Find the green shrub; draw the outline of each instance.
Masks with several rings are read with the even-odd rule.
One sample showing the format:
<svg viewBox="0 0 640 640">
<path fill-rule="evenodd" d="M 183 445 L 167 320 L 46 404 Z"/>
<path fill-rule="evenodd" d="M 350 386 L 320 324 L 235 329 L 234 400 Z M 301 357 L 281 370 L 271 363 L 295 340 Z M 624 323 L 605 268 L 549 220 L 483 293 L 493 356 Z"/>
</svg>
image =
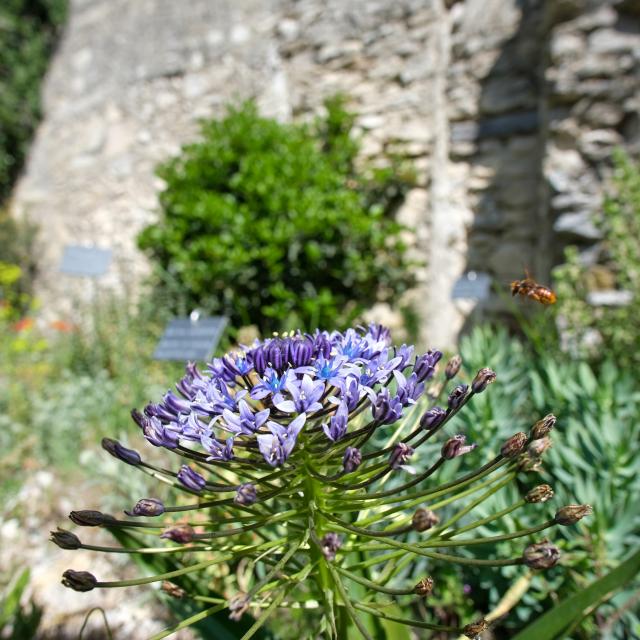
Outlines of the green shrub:
<svg viewBox="0 0 640 640">
<path fill-rule="evenodd" d="M 30 140 L 40 117 L 40 84 L 66 13 L 67 0 L 4 0 L 0 5 L 0 202 L 6 199 L 23 163 Z"/>
<path fill-rule="evenodd" d="M 588 268 L 581 264 L 577 248 L 571 246 L 565 251 L 566 263 L 554 271 L 558 296 L 557 311 L 562 320 L 562 330 L 568 341 L 569 347 L 577 356 L 600 357 L 605 354 L 623 365 L 640 364 L 640 242 L 640 164 L 619 151 L 614 156 L 615 171 L 603 209 L 604 215 L 600 223 L 604 236 L 601 263 Z M 594 307 L 587 302 L 589 291 L 613 288 L 631 293 L 631 303 L 621 306 L 606 306 Z"/>
<path fill-rule="evenodd" d="M 391 216 L 410 184 L 410 176 L 398 177 L 398 163 L 387 169 L 355 168 L 358 143 L 350 134 L 354 116 L 345 110 L 341 97 L 326 102 L 327 116 L 311 124 L 283 124 L 259 116 L 253 102 L 229 109 L 224 119 L 203 123 L 201 141 L 185 146 L 180 156 L 160 166 L 158 173 L 168 185 L 160 197 L 161 219 L 143 231 L 138 242 L 157 264 L 157 283 L 173 311 L 184 312 L 195 307 L 229 316 L 233 326 L 256 324 L 263 333 L 300 326 L 310 330 L 318 326 L 344 327 L 378 299 L 394 302 L 413 282 L 401 235 L 402 228 Z"/>
</svg>

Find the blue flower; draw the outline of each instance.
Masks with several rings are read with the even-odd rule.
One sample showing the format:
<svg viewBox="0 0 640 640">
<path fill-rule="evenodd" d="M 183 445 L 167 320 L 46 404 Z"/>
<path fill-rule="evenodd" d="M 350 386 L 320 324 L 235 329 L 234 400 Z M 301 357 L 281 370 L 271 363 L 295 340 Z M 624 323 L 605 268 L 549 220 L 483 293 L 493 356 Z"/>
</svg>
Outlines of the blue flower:
<svg viewBox="0 0 640 640">
<path fill-rule="evenodd" d="M 254 385 L 250 393 L 251 398 L 258 400 L 265 398 L 268 395 L 274 395 L 279 393 L 284 390 L 293 373 L 291 370 L 286 370 L 283 374 L 279 375 L 272 368 L 268 367 L 265 371 L 259 382 Z"/>
<path fill-rule="evenodd" d="M 206 485 L 206 481 L 204 477 L 186 465 L 182 465 L 177 475 L 179 482 L 188 489 L 198 492 L 202 490 Z"/>
<path fill-rule="evenodd" d="M 220 442 L 215 438 L 207 434 L 203 434 L 200 441 L 203 447 L 210 455 L 206 460 L 213 461 L 228 461 L 232 460 L 234 456 L 233 451 L 233 445 L 234 441 L 232 437 L 228 438 L 227 439 L 224 444 Z"/>
<path fill-rule="evenodd" d="M 295 419 L 285 427 L 273 421 L 269 421 L 267 425 L 271 432 L 270 434 L 261 434 L 257 436 L 258 447 L 264 458 L 270 466 L 281 466 L 288 458 L 292 452 L 299 434 L 306 421 L 306 416 L 303 412 Z"/>
<path fill-rule="evenodd" d="M 323 430 L 327 436 L 331 441 L 335 442 L 343 438 L 347 431 L 348 415 L 349 412 L 345 403 L 340 403 L 337 410 L 333 416 L 331 416 L 328 426 L 326 423 L 322 425 Z"/>
<path fill-rule="evenodd" d="M 281 395 L 274 397 L 274 405 L 281 411 L 287 413 L 312 413 L 322 409 L 322 405 L 319 401 L 323 395 L 325 390 L 325 384 L 322 380 L 314 381 L 309 375 L 305 374 L 301 381 L 292 378 L 287 384 L 286 388 L 291 396 L 292 400 L 284 400 Z"/>
<path fill-rule="evenodd" d="M 235 434 L 252 435 L 265 423 L 270 413 L 269 408 L 254 414 L 245 400 L 240 400 L 238 404 L 239 415 L 226 409 L 222 412 L 226 425 L 222 427 Z"/>
</svg>

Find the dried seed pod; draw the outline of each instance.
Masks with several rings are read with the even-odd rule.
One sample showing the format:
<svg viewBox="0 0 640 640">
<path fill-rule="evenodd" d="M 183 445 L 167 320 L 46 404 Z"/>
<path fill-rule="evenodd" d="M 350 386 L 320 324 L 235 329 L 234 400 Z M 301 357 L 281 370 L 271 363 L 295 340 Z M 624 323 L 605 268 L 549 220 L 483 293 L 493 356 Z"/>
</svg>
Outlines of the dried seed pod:
<svg viewBox="0 0 640 640">
<path fill-rule="evenodd" d="M 463 629 L 463 634 L 467 637 L 473 639 L 478 637 L 482 633 L 487 630 L 489 625 L 487 621 L 483 618 L 467 625 Z"/>
<path fill-rule="evenodd" d="M 422 579 L 415 585 L 414 589 L 414 593 L 420 596 L 424 597 L 428 597 L 432 593 L 434 586 L 434 581 L 432 577 L 428 576 L 428 577 Z"/>
<path fill-rule="evenodd" d="M 569 526 L 575 524 L 583 518 L 591 514 L 594 511 L 590 505 L 577 505 L 573 504 L 562 507 L 555 513 L 555 522 L 560 525 Z"/>
<path fill-rule="evenodd" d="M 175 542 L 183 543 L 187 543 L 193 540 L 195 533 L 193 527 L 187 524 L 179 524 L 164 531 L 160 536 L 162 538 L 171 540 Z"/>
<path fill-rule="evenodd" d="M 549 414 L 536 422 L 533 426 L 531 430 L 531 439 L 536 440 L 545 437 L 554 427 L 556 423 L 557 419 L 553 414 Z"/>
<path fill-rule="evenodd" d="M 547 501 L 552 498 L 554 494 L 553 490 L 551 486 L 547 484 L 542 484 L 532 489 L 527 493 L 525 497 L 525 501 L 529 503 L 543 503 Z"/>
<path fill-rule="evenodd" d="M 170 596 L 177 599 L 181 599 L 186 595 L 186 591 L 177 585 L 169 581 L 166 580 L 162 582 L 161 587 L 162 591 L 166 593 Z"/>
<path fill-rule="evenodd" d="M 528 440 L 527 434 L 523 432 L 518 432 L 508 439 L 501 448 L 501 453 L 503 457 L 508 458 L 514 457 L 522 452 Z"/>
<path fill-rule="evenodd" d="M 533 543 L 526 547 L 523 553 L 523 559 L 525 564 L 530 568 L 539 570 L 548 569 L 554 566 L 558 563 L 560 556 L 560 550 L 546 539 L 539 543 Z"/>
<path fill-rule="evenodd" d="M 100 526 L 112 524 L 116 522 L 116 520 L 113 516 L 94 510 L 79 510 L 77 511 L 71 511 L 69 517 L 73 523 L 82 526 Z"/>
<path fill-rule="evenodd" d="M 471 388 L 474 393 L 480 393 L 484 391 L 488 385 L 493 383 L 496 379 L 497 375 L 492 369 L 488 368 L 481 368 L 478 372 L 472 382 Z"/>
<path fill-rule="evenodd" d="M 83 571 L 75 571 L 70 569 L 63 572 L 62 583 L 63 585 L 76 591 L 84 592 L 89 591 L 95 588 L 97 584 L 97 580 L 94 575 L 89 572 Z"/>
<path fill-rule="evenodd" d="M 548 449 L 552 446 L 552 441 L 550 437 L 546 436 L 544 438 L 536 439 L 529 443 L 527 450 L 530 455 L 534 457 L 540 458 L 544 453 Z"/>
<path fill-rule="evenodd" d="M 439 516 L 434 511 L 421 508 L 417 509 L 412 518 L 412 528 L 416 531 L 420 532 L 428 530 L 437 524 L 440 520 Z"/>
<path fill-rule="evenodd" d="M 81 548 L 82 544 L 79 538 L 72 532 L 63 529 L 59 529 L 56 531 L 50 531 L 51 536 L 50 540 L 54 542 L 60 548 L 68 550 L 73 550 Z"/>
<path fill-rule="evenodd" d="M 462 359 L 460 355 L 456 354 L 450 359 L 445 368 L 445 379 L 449 380 L 453 379 L 458 373 L 461 367 L 462 363 Z"/>
</svg>

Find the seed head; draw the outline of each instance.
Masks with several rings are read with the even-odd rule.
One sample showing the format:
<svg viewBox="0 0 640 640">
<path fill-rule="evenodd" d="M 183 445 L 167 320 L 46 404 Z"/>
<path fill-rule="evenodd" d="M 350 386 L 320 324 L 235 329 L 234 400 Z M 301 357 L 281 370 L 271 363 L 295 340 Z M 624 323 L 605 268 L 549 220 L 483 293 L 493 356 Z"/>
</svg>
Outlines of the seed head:
<svg viewBox="0 0 640 640">
<path fill-rule="evenodd" d="M 62 583 L 63 585 L 76 591 L 84 592 L 89 591 L 95 588 L 97 584 L 97 580 L 93 574 L 85 571 L 75 571 L 70 569 L 63 572 Z"/>
<path fill-rule="evenodd" d="M 73 550 L 80 548 L 82 544 L 79 538 L 72 532 L 60 528 L 56 531 L 50 531 L 51 536 L 50 540 L 62 549 Z"/>
<path fill-rule="evenodd" d="M 518 432 L 508 439 L 503 445 L 501 449 L 501 453 L 503 457 L 508 458 L 514 457 L 522 452 L 528 440 L 527 434 L 523 432 Z"/>
<path fill-rule="evenodd" d="M 434 581 L 432 577 L 428 576 L 428 577 L 422 579 L 415 585 L 414 589 L 414 593 L 420 596 L 424 597 L 428 597 L 432 593 L 434 586 Z"/>
<path fill-rule="evenodd" d="M 591 514 L 594 511 L 590 505 L 577 505 L 573 504 L 562 507 L 555 513 L 555 522 L 560 525 L 569 526 L 575 524 L 583 518 Z"/>
<path fill-rule="evenodd" d="M 542 484 L 532 489 L 527 493 L 525 497 L 525 501 L 529 503 L 543 503 L 547 501 L 553 497 L 554 493 L 552 488 L 547 484 Z"/>
<path fill-rule="evenodd" d="M 544 569 L 548 569 L 554 566 L 558 563 L 560 556 L 560 550 L 546 539 L 539 543 L 533 543 L 526 547 L 523 553 L 523 559 L 525 564 L 530 568 L 539 570 Z"/>
<path fill-rule="evenodd" d="M 420 532 L 428 530 L 437 524 L 440 520 L 439 516 L 434 511 L 421 508 L 417 509 L 412 518 L 412 528 L 416 531 Z"/>
<path fill-rule="evenodd" d="M 462 363 L 462 359 L 460 355 L 456 353 L 449 361 L 446 366 L 445 371 L 445 376 L 447 380 L 453 379 L 458 373 L 461 367 Z"/>
<path fill-rule="evenodd" d="M 116 520 L 113 516 L 94 510 L 80 510 L 76 511 L 71 511 L 69 517 L 74 523 L 80 526 L 107 526 L 116 522 Z"/>
<path fill-rule="evenodd" d="M 553 414 L 549 414 L 536 422 L 533 426 L 531 430 L 531 439 L 536 440 L 543 438 L 552 430 L 556 423 L 557 418 Z"/>
<path fill-rule="evenodd" d="M 468 638 L 474 639 L 478 637 L 482 633 L 488 629 L 488 622 L 483 618 L 467 625 L 463 629 L 463 634 Z"/>
<path fill-rule="evenodd" d="M 492 370 L 488 368 L 481 368 L 478 372 L 472 382 L 471 388 L 473 392 L 477 394 L 482 392 L 486 389 L 488 385 L 492 384 L 496 379 L 496 373 Z"/>
</svg>

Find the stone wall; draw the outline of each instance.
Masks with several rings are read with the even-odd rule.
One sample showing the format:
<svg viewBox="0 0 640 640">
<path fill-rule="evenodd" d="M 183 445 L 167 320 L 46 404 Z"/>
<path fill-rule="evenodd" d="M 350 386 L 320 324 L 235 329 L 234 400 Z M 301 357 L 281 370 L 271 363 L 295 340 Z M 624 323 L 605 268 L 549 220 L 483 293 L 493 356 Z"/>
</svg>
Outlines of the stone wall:
<svg viewBox="0 0 640 640">
<path fill-rule="evenodd" d="M 138 283 L 148 267 L 135 247 L 135 235 L 154 215 L 159 185 L 152 168 L 197 134 L 197 119 L 220 114 L 226 102 L 254 95 L 264 113 L 283 119 L 308 117 L 319 110 L 324 98 L 340 90 L 350 95 L 364 141 L 363 155 L 376 159 L 389 150 L 403 154 L 414 161 L 419 177 L 399 215 L 414 231 L 415 249 L 427 262 L 413 299 L 423 320 L 422 341 L 441 346 L 451 345 L 475 302 L 450 296 L 456 280 L 467 271 L 486 272 L 500 288 L 529 268 L 543 280 L 568 240 L 580 240 L 587 256 L 598 239 L 592 217 L 598 214 L 612 145 L 638 146 L 638 120 L 640 39 L 637 1 L 605 0 L 299 0 L 190 0 L 188 9 L 170 0 L 72 0 L 71 20 L 45 86 L 45 117 L 15 196 L 15 209 L 38 221 L 43 228 L 41 294 L 47 308 L 59 311 L 69 306 L 77 290 L 54 270 L 65 242 L 113 247 L 118 262 L 103 284 L 121 288 Z M 498 295 L 485 303 L 494 310 L 501 305 Z"/>
</svg>

